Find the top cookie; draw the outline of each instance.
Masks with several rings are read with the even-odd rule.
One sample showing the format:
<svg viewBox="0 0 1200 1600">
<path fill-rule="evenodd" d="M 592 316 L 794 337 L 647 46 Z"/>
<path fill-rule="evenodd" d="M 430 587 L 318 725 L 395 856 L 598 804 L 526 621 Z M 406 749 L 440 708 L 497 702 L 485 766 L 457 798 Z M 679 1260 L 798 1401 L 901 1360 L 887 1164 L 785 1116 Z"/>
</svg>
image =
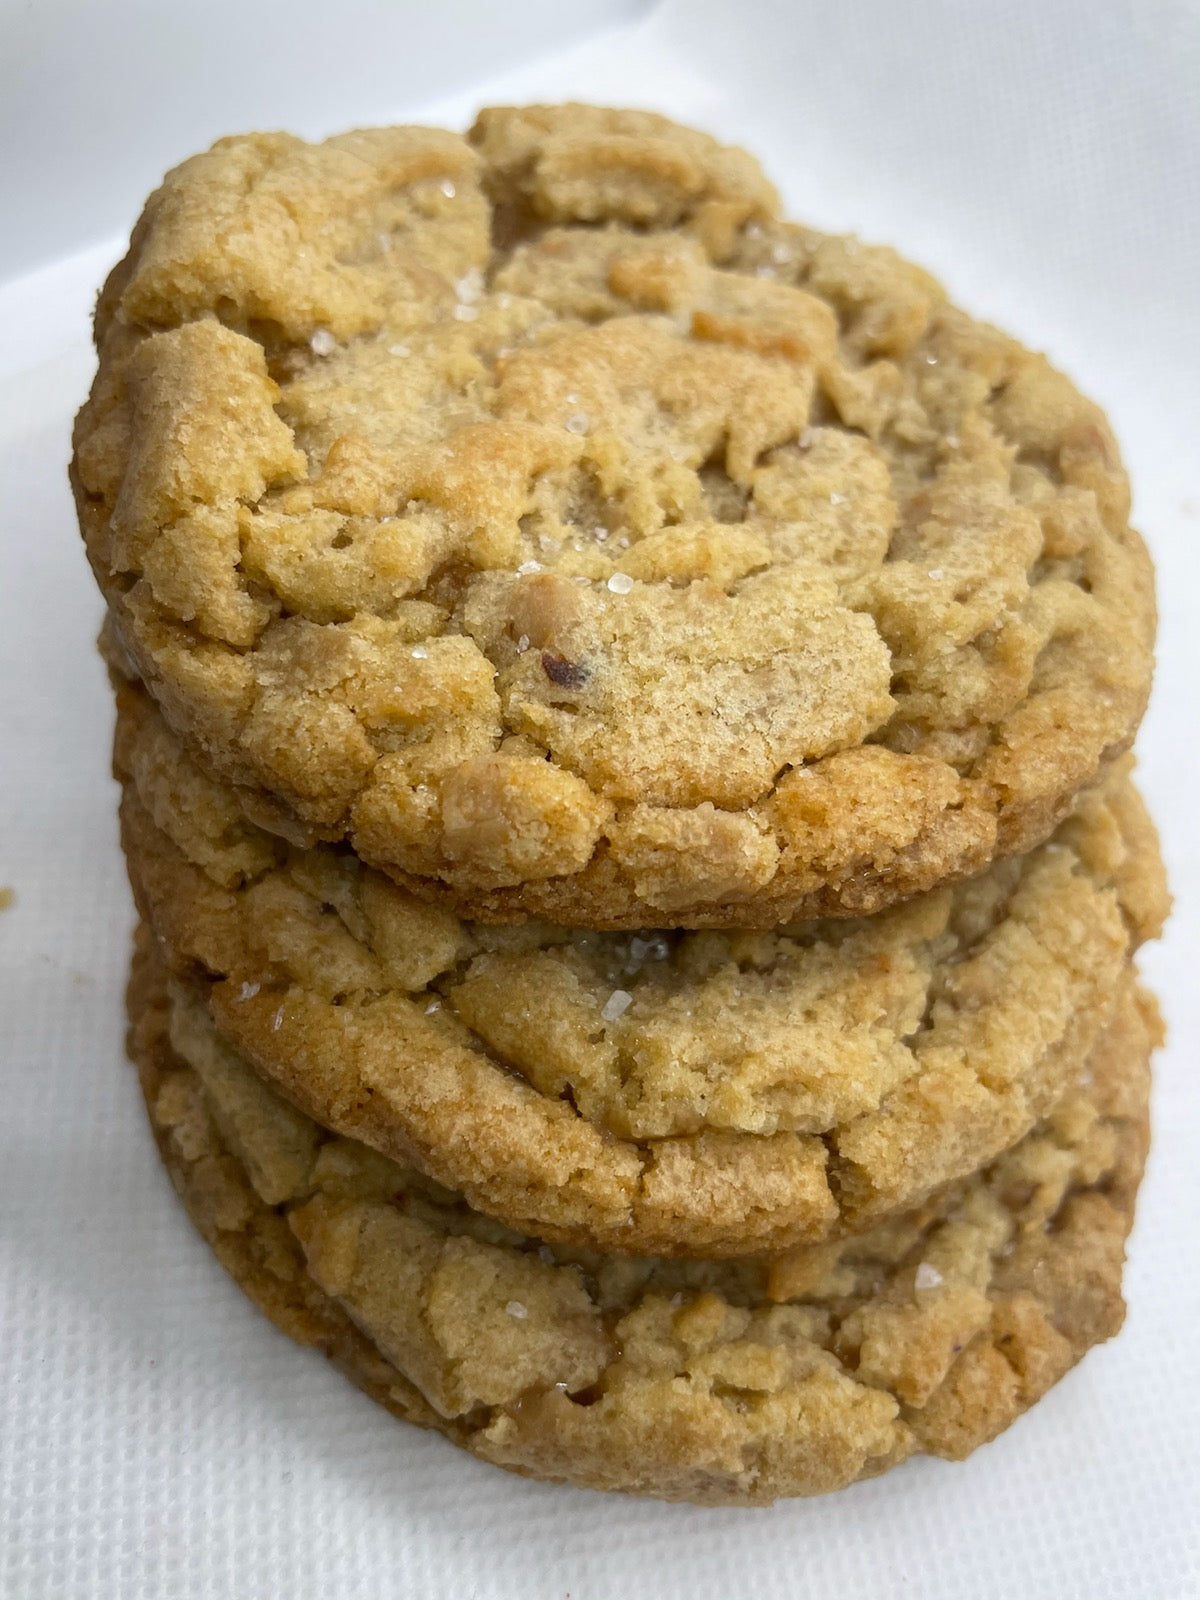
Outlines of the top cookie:
<svg viewBox="0 0 1200 1600">
<path fill-rule="evenodd" d="M 779 221 L 774 193 L 750 156 L 649 114 L 570 107 L 484 111 L 467 139 L 423 128 L 358 131 L 313 147 L 283 134 L 227 139 L 175 170 L 152 198 L 97 308 L 98 378 L 77 423 L 74 483 L 91 560 L 111 606 L 113 638 L 209 771 L 237 785 L 248 815 L 299 844 L 347 836 L 364 859 L 474 918 L 606 927 L 760 925 L 806 915 L 863 914 L 1038 843 L 1134 733 L 1149 687 L 1154 616 L 1150 563 L 1128 520 L 1128 486 L 1105 418 L 1042 359 L 950 306 L 934 279 L 889 252 Z"/>
</svg>

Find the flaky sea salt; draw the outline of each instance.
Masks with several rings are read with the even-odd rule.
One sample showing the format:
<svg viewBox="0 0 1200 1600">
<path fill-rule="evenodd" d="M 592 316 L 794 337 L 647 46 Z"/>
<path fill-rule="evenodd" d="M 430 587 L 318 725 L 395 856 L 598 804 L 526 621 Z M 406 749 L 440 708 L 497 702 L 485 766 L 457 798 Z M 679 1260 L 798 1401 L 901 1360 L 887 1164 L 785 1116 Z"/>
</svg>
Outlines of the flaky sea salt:
<svg viewBox="0 0 1200 1600">
<path fill-rule="evenodd" d="M 590 419 L 585 413 L 579 412 L 568 417 L 565 424 L 567 431 L 577 435 L 582 435 L 588 432 L 590 425 Z"/>
<path fill-rule="evenodd" d="M 506 1303 L 505 1310 L 508 1315 L 518 1320 L 525 1320 L 528 1316 L 528 1309 L 523 1303 L 513 1300 Z"/>
<path fill-rule="evenodd" d="M 439 186 L 442 194 L 448 198 L 453 199 L 457 193 L 455 184 L 449 179 L 443 179 Z"/>
<path fill-rule="evenodd" d="M 938 581 L 944 577 L 944 569 L 940 568 L 935 568 L 928 571 L 928 576 L 931 580 Z"/>
<path fill-rule="evenodd" d="M 517 652 L 522 654 L 529 650 L 530 644 L 530 637 L 526 634 L 521 634 L 518 639 L 516 645 Z"/>
<path fill-rule="evenodd" d="M 927 1290 L 939 1287 L 944 1281 L 943 1276 L 933 1265 L 927 1262 L 921 1262 L 916 1269 L 915 1280 L 915 1287 L 919 1290 Z"/>
<path fill-rule="evenodd" d="M 243 982 L 240 987 L 238 997 L 239 1000 L 244 1002 L 256 996 L 260 991 L 261 985 L 258 983 Z"/>
<path fill-rule="evenodd" d="M 454 309 L 453 314 L 455 319 L 461 322 L 468 322 L 478 319 L 479 311 L 477 307 L 467 304 L 460 303 Z"/>
<path fill-rule="evenodd" d="M 482 275 L 478 269 L 472 269 L 456 282 L 455 286 L 456 294 L 459 300 L 469 302 L 479 299 L 483 291 L 484 283 Z"/>
<path fill-rule="evenodd" d="M 320 357 L 325 357 L 331 354 L 337 347 L 337 342 L 331 331 L 325 328 L 318 328 L 313 333 L 310 339 L 310 347 L 313 353 Z"/>
<path fill-rule="evenodd" d="M 631 592 L 634 586 L 634 579 L 626 573 L 618 571 L 612 574 L 607 581 L 607 589 L 616 594 L 625 595 Z"/>
<path fill-rule="evenodd" d="M 393 343 L 388 348 L 390 354 L 397 357 L 406 357 L 411 355 L 411 349 L 408 345 L 401 343 Z"/>
<path fill-rule="evenodd" d="M 284 1013 L 284 1009 L 281 1004 L 274 1014 L 272 1020 L 272 1031 L 278 1031 L 282 1025 Z"/>
<path fill-rule="evenodd" d="M 426 659 L 428 656 L 428 649 L 423 645 L 419 645 L 412 649 L 411 654 L 412 658 L 417 659 Z"/>
<path fill-rule="evenodd" d="M 835 492 L 831 492 L 829 499 L 832 506 L 839 506 L 846 503 L 847 496 L 843 494 Z"/>
<path fill-rule="evenodd" d="M 646 960 L 658 961 L 666 959 L 669 954 L 669 943 L 663 935 L 656 935 L 646 938 L 635 935 L 630 940 L 630 955 L 635 962 L 640 963 Z"/>
<path fill-rule="evenodd" d="M 544 569 L 542 563 L 534 559 L 531 559 L 517 566 L 517 574 L 521 576 L 527 576 L 539 573 Z"/>
<path fill-rule="evenodd" d="M 441 1008 L 442 1004 L 441 1000 L 434 998 L 428 1003 L 424 1009 L 424 1014 L 429 1015 L 438 1012 Z"/>
<path fill-rule="evenodd" d="M 620 1018 L 632 1003 L 633 995 L 626 990 L 614 990 L 602 1008 L 601 1015 L 605 1022 L 614 1022 Z"/>
</svg>

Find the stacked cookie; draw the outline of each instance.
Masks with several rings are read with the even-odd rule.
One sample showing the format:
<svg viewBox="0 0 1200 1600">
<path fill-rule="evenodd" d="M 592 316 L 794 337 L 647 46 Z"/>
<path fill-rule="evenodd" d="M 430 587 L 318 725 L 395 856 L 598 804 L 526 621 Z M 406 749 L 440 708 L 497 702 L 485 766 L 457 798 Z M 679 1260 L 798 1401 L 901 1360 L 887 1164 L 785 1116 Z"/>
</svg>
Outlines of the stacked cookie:
<svg viewBox="0 0 1200 1600">
<path fill-rule="evenodd" d="M 99 298 L 99 374 L 77 426 L 73 479 L 87 551 L 109 607 L 103 642 L 116 686 L 123 840 L 141 923 L 130 990 L 131 1039 L 161 1153 L 193 1219 L 241 1285 L 286 1332 L 322 1348 L 380 1402 L 498 1464 L 535 1476 L 703 1502 L 756 1502 L 835 1489 L 923 1450 L 958 1458 L 997 1433 L 1122 1320 L 1122 1254 L 1146 1147 L 1147 1063 L 1159 1026 L 1131 964 L 1167 908 L 1155 834 L 1130 781 L 1127 755 L 1150 685 L 1154 616 L 1151 572 L 1106 420 L 1044 361 L 948 304 L 937 282 L 891 253 L 789 224 L 751 157 L 654 116 L 573 106 L 484 112 L 467 138 L 420 128 L 361 131 L 314 146 L 280 135 L 228 139 L 168 175 Z"/>
</svg>

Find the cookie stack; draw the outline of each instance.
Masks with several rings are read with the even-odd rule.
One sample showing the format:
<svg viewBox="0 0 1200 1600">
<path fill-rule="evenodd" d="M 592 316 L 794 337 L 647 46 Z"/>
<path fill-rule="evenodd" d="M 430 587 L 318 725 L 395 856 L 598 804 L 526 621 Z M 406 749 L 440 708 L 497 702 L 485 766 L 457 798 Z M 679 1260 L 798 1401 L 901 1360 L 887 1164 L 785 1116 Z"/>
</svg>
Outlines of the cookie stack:
<svg viewBox="0 0 1200 1600">
<path fill-rule="evenodd" d="M 755 1503 L 835 1489 L 924 1451 L 957 1458 L 994 1436 L 1122 1321 L 1121 1262 L 1146 1146 L 1147 1063 L 1159 1026 L 1131 964 L 1167 908 L 1157 844 L 1124 757 L 1149 692 L 1154 614 L 1151 572 L 1106 420 L 1042 359 L 950 305 L 936 281 L 890 252 L 791 224 L 750 156 L 646 113 L 567 106 L 484 111 L 467 137 L 413 127 L 355 132 L 314 146 L 281 134 L 228 139 L 167 175 L 98 300 L 99 376 L 78 421 L 73 478 L 88 553 L 109 607 L 103 642 L 117 688 L 123 843 L 142 921 L 130 989 L 131 1039 L 161 1153 L 192 1218 L 245 1291 L 290 1335 L 323 1349 L 378 1401 L 498 1464 L 533 1476 L 701 1502 Z"/>
</svg>

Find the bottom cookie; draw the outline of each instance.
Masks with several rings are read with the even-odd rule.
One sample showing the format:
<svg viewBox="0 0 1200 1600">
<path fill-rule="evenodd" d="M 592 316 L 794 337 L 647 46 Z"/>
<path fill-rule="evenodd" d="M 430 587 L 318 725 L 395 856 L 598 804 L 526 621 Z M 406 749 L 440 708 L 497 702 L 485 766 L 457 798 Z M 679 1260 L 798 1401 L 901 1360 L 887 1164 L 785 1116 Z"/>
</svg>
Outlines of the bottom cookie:
<svg viewBox="0 0 1200 1600">
<path fill-rule="evenodd" d="M 172 987 L 146 930 L 140 930 L 130 989 L 131 1044 L 163 1159 L 192 1219 L 246 1293 L 292 1338 L 321 1348 L 363 1389 L 402 1418 L 437 1429 L 478 1456 L 528 1476 L 707 1504 L 766 1504 L 777 1497 L 817 1495 L 879 1473 L 919 1451 L 959 1459 L 1000 1432 L 1124 1319 L 1120 1274 L 1147 1144 L 1148 1059 L 1159 1032 L 1155 1008 L 1129 977 L 1114 1019 L 1076 1087 L 1026 1139 L 984 1173 L 866 1234 L 768 1259 L 648 1261 L 548 1247 L 472 1210 L 441 1186 L 313 1123 L 279 1098 L 220 1041 L 200 1000 Z"/>
</svg>

